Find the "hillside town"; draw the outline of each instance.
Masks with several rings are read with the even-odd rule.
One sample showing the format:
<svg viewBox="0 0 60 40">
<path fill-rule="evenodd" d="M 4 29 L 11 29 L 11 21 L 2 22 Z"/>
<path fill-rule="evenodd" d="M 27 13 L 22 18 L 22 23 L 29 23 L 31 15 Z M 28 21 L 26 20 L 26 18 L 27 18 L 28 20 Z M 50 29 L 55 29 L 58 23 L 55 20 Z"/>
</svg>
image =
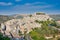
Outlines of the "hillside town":
<svg viewBox="0 0 60 40">
<path fill-rule="evenodd" d="M 36 13 L 34 14 L 28 14 L 24 16 L 23 14 L 24 17 L 21 19 L 14 19 L 7 21 L 3 23 L 1 23 L 1 31 L 3 34 L 9 36 L 7 37 L 11 37 L 11 35 L 16 38 L 20 38 L 21 37 L 20 34 L 23 34 L 24 34 L 25 30 L 27 34 L 31 31 L 33 30 L 31 29 L 38 28 L 36 27 L 40 28 L 42 24 L 37 23 L 35 22 L 36 20 L 43 21 L 47 21 L 49 18 L 49 22 L 50 21 L 53 19 L 46 14 L 42 13 Z M 24 36 L 25 35 L 23 35 L 23 36 Z"/>
</svg>

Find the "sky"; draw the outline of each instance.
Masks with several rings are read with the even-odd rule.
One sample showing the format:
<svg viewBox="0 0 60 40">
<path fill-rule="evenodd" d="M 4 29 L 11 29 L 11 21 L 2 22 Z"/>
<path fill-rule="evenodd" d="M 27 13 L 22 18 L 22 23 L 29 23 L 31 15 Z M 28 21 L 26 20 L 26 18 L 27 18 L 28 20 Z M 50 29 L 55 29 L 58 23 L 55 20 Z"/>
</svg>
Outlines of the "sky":
<svg viewBox="0 0 60 40">
<path fill-rule="evenodd" d="M 0 0 L 0 14 L 5 15 L 20 14 L 30 14 L 38 12 L 43 12 L 49 14 L 60 14 L 60 0 Z"/>
</svg>

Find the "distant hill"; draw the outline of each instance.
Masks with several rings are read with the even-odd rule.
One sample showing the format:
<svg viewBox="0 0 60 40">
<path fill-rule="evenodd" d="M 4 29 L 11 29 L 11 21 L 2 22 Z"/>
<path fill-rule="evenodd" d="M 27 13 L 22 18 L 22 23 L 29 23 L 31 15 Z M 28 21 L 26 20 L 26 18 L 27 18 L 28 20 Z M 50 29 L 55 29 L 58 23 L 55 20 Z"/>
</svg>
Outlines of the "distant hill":
<svg viewBox="0 0 60 40">
<path fill-rule="evenodd" d="M 12 19 L 20 19 L 24 17 L 23 15 L 19 15 L 15 14 L 17 15 L 9 15 L 11 16 L 5 15 L 0 15 L 0 23 L 5 22 Z"/>
<path fill-rule="evenodd" d="M 15 16 L 11 16 L 14 17 L 16 19 L 20 19 L 24 17 L 21 15 L 13 15 Z"/>
<path fill-rule="evenodd" d="M 24 17 L 30 16 L 26 14 L 15 14 L 17 15 L 12 15 L 13 18 L 18 19 L 22 19 Z"/>
<path fill-rule="evenodd" d="M 55 14 L 57 15 L 48 15 L 57 21 L 58 20 L 60 20 L 60 14 Z"/>
<path fill-rule="evenodd" d="M 0 23 L 7 21 L 12 19 L 13 17 L 5 15 L 0 15 Z"/>
</svg>

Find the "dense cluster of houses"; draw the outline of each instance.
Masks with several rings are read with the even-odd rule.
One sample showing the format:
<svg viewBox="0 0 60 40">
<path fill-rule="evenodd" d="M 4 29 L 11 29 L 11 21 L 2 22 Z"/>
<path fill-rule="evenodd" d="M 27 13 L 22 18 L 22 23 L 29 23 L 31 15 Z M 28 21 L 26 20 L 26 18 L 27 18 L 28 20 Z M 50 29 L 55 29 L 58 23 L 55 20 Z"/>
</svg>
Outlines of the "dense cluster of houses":
<svg viewBox="0 0 60 40">
<path fill-rule="evenodd" d="M 48 16 L 49 15 L 44 14 L 46 15 L 42 14 L 43 15 L 38 14 L 40 15 L 35 14 L 31 14 L 31 17 L 28 13 L 25 17 L 24 15 L 24 18 L 20 19 L 14 19 L 7 21 L 3 23 L 1 23 L 1 32 L 4 33 L 6 34 L 4 35 L 11 35 L 11 34 L 15 37 L 19 37 L 19 32 L 20 30 L 21 34 L 24 34 L 25 30 L 27 34 L 28 33 L 33 29 L 31 28 L 41 27 L 42 24 L 36 23 L 35 20 L 46 21 L 47 21 L 47 19 L 51 20 L 53 19 Z"/>
</svg>

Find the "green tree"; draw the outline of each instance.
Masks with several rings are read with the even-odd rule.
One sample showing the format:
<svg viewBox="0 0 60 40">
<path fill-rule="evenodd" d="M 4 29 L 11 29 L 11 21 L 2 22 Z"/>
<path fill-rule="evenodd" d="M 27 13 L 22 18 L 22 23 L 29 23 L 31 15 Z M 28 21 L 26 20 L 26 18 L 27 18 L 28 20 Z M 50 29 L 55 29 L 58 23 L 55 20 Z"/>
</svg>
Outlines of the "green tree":
<svg viewBox="0 0 60 40">
<path fill-rule="evenodd" d="M 30 17 L 32 17 L 31 13 L 29 16 Z"/>
<path fill-rule="evenodd" d="M 6 36 L 5 38 L 1 32 L 0 34 L 0 40 L 10 40 L 10 38 Z"/>
</svg>

